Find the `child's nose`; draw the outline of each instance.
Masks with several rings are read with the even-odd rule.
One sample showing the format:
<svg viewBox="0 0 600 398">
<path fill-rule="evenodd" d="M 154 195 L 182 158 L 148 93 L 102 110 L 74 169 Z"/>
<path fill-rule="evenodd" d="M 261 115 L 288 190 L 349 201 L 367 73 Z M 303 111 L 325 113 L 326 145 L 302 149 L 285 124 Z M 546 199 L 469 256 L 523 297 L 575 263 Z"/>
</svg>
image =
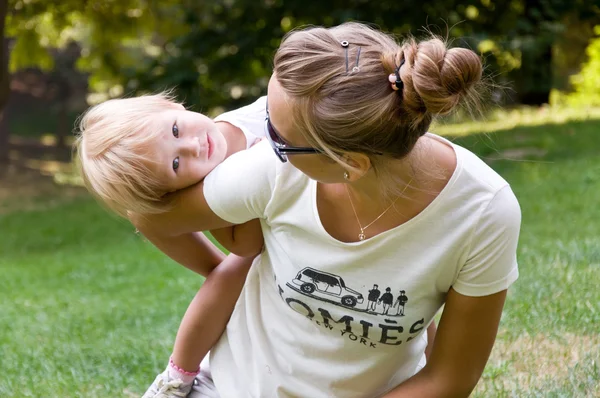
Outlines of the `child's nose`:
<svg viewBox="0 0 600 398">
<path fill-rule="evenodd" d="M 183 146 L 184 153 L 194 157 L 198 157 L 200 156 L 201 148 L 199 140 L 199 137 L 191 137 L 190 139 L 186 140 Z"/>
</svg>

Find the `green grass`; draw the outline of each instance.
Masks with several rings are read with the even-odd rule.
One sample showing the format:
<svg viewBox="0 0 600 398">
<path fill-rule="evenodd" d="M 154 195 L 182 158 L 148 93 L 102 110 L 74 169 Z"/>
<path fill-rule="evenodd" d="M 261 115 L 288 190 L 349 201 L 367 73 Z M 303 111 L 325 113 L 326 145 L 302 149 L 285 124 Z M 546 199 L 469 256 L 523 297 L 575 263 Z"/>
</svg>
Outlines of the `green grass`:
<svg viewBox="0 0 600 398">
<path fill-rule="evenodd" d="M 0 365 L 0 397 L 125 397 L 125 389 L 140 393 L 152 380 L 155 372 L 165 365 L 178 323 L 191 298 L 201 283 L 201 278 L 168 260 L 140 237 L 124 222 L 110 217 L 91 200 L 80 200 L 43 211 L 10 214 L 1 218 L 0 265 L 2 299 L 0 303 Z"/>
<path fill-rule="evenodd" d="M 504 355 L 496 350 L 479 386 L 477 396 L 536 397 L 591 397 L 600 394 L 600 372 L 598 368 L 600 357 L 600 339 L 598 335 L 600 320 L 600 247 L 600 187 L 600 120 L 590 120 L 514 128 L 503 132 L 474 135 L 453 139 L 458 143 L 473 150 L 481 156 L 490 160 L 491 165 L 510 182 L 521 204 L 523 218 L 519 250 L 520 278 L 511 289 L 504 312 L 497 349 L 512 353 L 509 359 L 493 361 Z M 529 335 L 536 340 L 530 344 L 522 344 Z M 523 367 L 523 374 L 516 375 L 515 367 Z M 581 345 L 591 339 L 588 351 Z M 581 359 L 572 359 L 576 353 Z"/>
<path fill-rule="evenodd" d="M 0 388 L 0 397 L 118 397 L 139 396 L 165 364 L 182 314 L 201 283 L 201 278 L 170 261 L 136 234 L 126 222 L 110 217 L 91 200 L 82 198 L 41 210 L 14 212 L 0 216 Z M 475 134 L 452 139 L 481 155 L 510 182 L 522 206 L 523 220 L 519 252 L 520 278 L 510 290 L 496 347 L 474 396 L 480 397 L 595 397 L 600 383 L 600 339 L 598 335 L 600 320 L 600 159 L 600 121 L 591 119 L 517 127 L 495 133 Z"/>
</svg>

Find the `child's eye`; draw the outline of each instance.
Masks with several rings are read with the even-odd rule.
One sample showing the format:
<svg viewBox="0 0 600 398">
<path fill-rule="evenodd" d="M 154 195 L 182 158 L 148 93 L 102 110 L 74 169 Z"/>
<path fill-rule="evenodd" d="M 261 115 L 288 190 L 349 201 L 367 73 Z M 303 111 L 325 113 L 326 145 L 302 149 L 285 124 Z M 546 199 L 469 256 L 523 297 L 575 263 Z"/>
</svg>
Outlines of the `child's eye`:
<svg viewBox="0 0 600 398">
<path fill-rule="evenodd" d="M 179 136 L 178 126 L 175 123 L 172 128 L 172 132 L 175 137 L 178 138 Z"/>
<path fill-rule="evenodd" d="M 174 159 L 172 163 L 172 169 L 176 171 L 179 167 L 179 157 L 178 157 Z"/>
</svg>

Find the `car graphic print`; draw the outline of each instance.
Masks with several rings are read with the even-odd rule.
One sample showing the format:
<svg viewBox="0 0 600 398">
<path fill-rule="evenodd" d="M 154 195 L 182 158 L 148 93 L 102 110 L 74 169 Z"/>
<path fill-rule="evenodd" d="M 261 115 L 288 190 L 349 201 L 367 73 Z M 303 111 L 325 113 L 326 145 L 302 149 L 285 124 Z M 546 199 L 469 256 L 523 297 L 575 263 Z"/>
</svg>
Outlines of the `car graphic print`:
<svg viewBox="0 0 600 398">
<path fill-rule="evenodd" d="M 344 307 L 352 308 L 364 302 L 364 298 L 362 294 L 346 286 L 344 281 L 340 276 L 321 271 L 308 267 L 306 267 L 298 273 L 292 282 L 300 288 L 295 289 L 308 296 L 316 298 L 327 299 L 326 301 L 331 301 L 342 304 Z M 289 284 L 287 285 L 293 288 L 295 287 Z"/>
<path fill-rule="evenodd" d="M 364 312 L 375 315 L 382 315 L 386 317 L 405 317 L 405 305 L 409 300 L 405 290 L 397 290 L 390 287 L 381 288 L 375 283 L 365 296 L 358 291 L 347 287 L 344 280 L 341 276 L 315 269 L 309 266 L 299 271 L 291 283 L 285 283 L 288 287 L 308 297 L 360 312 Z M 356 306 L 364 303 L 364 306 Z"/>
</svg>

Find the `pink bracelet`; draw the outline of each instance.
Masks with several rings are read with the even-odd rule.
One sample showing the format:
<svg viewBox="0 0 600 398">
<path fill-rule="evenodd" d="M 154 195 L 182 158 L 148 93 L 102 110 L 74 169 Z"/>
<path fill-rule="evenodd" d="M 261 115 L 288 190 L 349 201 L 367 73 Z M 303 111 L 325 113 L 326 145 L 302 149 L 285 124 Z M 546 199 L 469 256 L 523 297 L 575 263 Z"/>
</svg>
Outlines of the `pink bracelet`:
<svg viewBox="0 0 600 398">
<path fill-rule="evenodd" d="M 200 371 L 200 367 L 194 372 L 189 372 L 182 369 L 176 365 L 171 357 L 169 360 L 169 366 L 170 366 L 178 372 L 184 375 L 189 376 L 196 376 Z"/>
</svg>

